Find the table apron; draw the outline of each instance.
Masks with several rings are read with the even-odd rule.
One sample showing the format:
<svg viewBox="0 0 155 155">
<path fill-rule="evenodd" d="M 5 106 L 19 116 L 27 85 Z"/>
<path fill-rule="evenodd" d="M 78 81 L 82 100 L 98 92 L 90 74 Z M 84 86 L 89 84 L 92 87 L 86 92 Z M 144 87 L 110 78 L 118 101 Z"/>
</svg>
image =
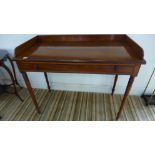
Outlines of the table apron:
<svg viewBox="0 0 155 155">
<path fill-rule="evenodd" d="M 53 63 L 37 63 L 31 62 L 33 63 L 27 62 L 18 62 L 17 64 L 21 72 L 50 72 L 67 73 L 83 73 L 100 74 L 117 74 L 128 75 L 137 76 L 140 66 L 140 65 L 119 65 L 113 64 L 115 65 L 106 64 L 88 63 L 59 63 L 61 64 Z"/>
</svg>

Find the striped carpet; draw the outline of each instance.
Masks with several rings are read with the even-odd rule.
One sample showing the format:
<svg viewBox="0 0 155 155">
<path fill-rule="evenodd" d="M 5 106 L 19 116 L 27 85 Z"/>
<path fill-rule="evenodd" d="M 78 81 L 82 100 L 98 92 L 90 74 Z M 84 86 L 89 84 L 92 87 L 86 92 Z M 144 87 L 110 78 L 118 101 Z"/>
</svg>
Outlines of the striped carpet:
<svg viewBox="0 0 155 155">
<path fill-rule="evenodd" d="M 65 121 L 108 121 L 115 120 L 116 114 L 118 110 L 122 96 L 120 95 L 116 95 L 112 96 L 108 94 L 95 93 L 79 92 L 59 91 L 53 90 L 52 92 L 48 92 L 48 90 L 35 89 L 35 94 L 39 103 L 42 113 L 41 115 L 37 114 L 31 99 L 26 89 L 19 90 L 20 95 L 25 99 L 23 103 L 14 95 L 9 94 L 4 94 L 0 95 L 0 115 L 3 117 L 2 120 L 7 121 Z M 125 107 L 119 120 L 124 121 L 151 121 L 155 120 L 155 106 L 150 106 L 146 107 L 143 102 L 142 98 L 135 96 L 131 96 L 127 98 L 127 103 Z"/>
</svg>

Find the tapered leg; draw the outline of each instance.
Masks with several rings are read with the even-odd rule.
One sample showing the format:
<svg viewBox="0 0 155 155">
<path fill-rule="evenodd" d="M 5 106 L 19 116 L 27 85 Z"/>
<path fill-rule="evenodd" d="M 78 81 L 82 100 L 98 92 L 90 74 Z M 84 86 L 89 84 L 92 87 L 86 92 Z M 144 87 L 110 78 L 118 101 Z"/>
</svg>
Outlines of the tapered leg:
<svg viewBox="0 0 155 155">
<path fill-rule="evenodd" d="M 49 83 L 48 77 L 46 72 L 44 72 L 45 77 L 47 85 L 49 91 L 51 91 L 51 89 Z"/>
<path fill-rule="evenodd" d="M 16 96 L 23 102 L 23 100 L 18 93 L 16 86 L 16 84 L 13 76 L 9 68 L 4 64 L 2 64 L 2 67 L 7 71 L 11 78 L 13 85 Z"/>
<path fill-rule="evenodd" d="M 13 63 L 10 57 L 8 55 L 7 57 L 12 67 L 14 76 L 15 82 L 20 88 L 22 88 L 18 82 L 16 76 L 15 68 Z"/>
<path fill-rule="evenodd" d="M 31 84 L 27 75 L 26 72 L 22 72 L 22 75 L 24 79 L 26 85 L 30 95 L 32 99 L 36 109 L 39 114 L 41 113 L 37 102 L 32 88 L 31 85 Z"/>
<path fill-rule="evenodd" d="M 114 95 L 116 84 L 118 79 L 118 75 L 117 74 L 115 75 L 114 84 L 112 90 L 111 96 L 112 95 Z"/>
<path fill-rule="evenodd" d="M 119 109 L 119 112 L 117 114 L 116 120 L 118 120 L 122 111 L 125 104 L 125 102 L 128 96 L 131 89 L 132 85 L 134 81 L 134 79 L 135 77 L 130 76 L 130 77 L 125 93 L 123 99 L 121 103 L 121 105 Z"/>
</svg>

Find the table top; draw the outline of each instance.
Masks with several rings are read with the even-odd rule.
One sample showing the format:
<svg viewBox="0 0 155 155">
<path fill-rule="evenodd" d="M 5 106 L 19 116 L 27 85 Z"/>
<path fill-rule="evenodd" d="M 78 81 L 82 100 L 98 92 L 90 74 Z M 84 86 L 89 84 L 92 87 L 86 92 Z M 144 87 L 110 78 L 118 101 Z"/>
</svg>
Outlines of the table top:
<svg viewBox="0 0 155 155">
<path fill-rule="evenodd" d="M 77 62 L 87 62 L 89 61 L 94 62 L 113 61 L 132 61 L 134 58 L 131 57 L 127 51 L 123 46 L 112 46 L 88 47 L 82 47 L 76 46 L 72 47 L 68 46 L 39 46 L 33 53 L 29 55 L 30 59 L 41 60 L 49 60 L 58 61 L 62 60 L 70 62 L 72 61 Z M 139 59 L 134 59 L 137 60 Z"/>
<path fill-rule="evenodd" d="M 51 35 L 49 36 L 38 36 L 32 39 L 16 48 L 15 59 L 19 61 L 19 60 L 26 61 L 42 61 L 65 62 L 89 62 L 110 63 L 122 63 L 129 64 L 136 63 L 143 64 L 146 62 L 143 58 L 144 54 L 142 48 L 129 38 L 128 36 L 124 35 Z"/>
</svg>

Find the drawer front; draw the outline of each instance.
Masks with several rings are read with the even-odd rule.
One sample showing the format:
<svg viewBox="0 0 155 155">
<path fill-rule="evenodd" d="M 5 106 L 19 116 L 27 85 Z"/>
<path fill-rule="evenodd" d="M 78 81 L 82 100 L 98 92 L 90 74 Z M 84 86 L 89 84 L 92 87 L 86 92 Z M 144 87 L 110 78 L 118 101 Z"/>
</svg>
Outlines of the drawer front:
<svg viewBox="0 0 155 155">
<path fill-rule="evenodd" d="M 121 65 L 115 68 L 118 68 L 116 69 L 116 73 L 121 74 L 128 74 L 126 75 L 131 74 L 132 74 L 134 70 L 134 67 L 133 66 L 129 66 Z"/>
<path fill-rule="evenodd" d="M 38 72 L 52 72 L 69 73 L 92 73 L 115 74 L 127 74 L 127 75 L 132 73 L 133 71 L 133 66 L 117 65 L 110 65 L 100 64 L 96 64 L 72 63 L 63 63 L 59 64 L 53 63 L 33 63 L 27 62 L 29 63 L 21 62 L 23 63 L 18 63 L 19 68 L 21 71 Z"/>
</svg>

